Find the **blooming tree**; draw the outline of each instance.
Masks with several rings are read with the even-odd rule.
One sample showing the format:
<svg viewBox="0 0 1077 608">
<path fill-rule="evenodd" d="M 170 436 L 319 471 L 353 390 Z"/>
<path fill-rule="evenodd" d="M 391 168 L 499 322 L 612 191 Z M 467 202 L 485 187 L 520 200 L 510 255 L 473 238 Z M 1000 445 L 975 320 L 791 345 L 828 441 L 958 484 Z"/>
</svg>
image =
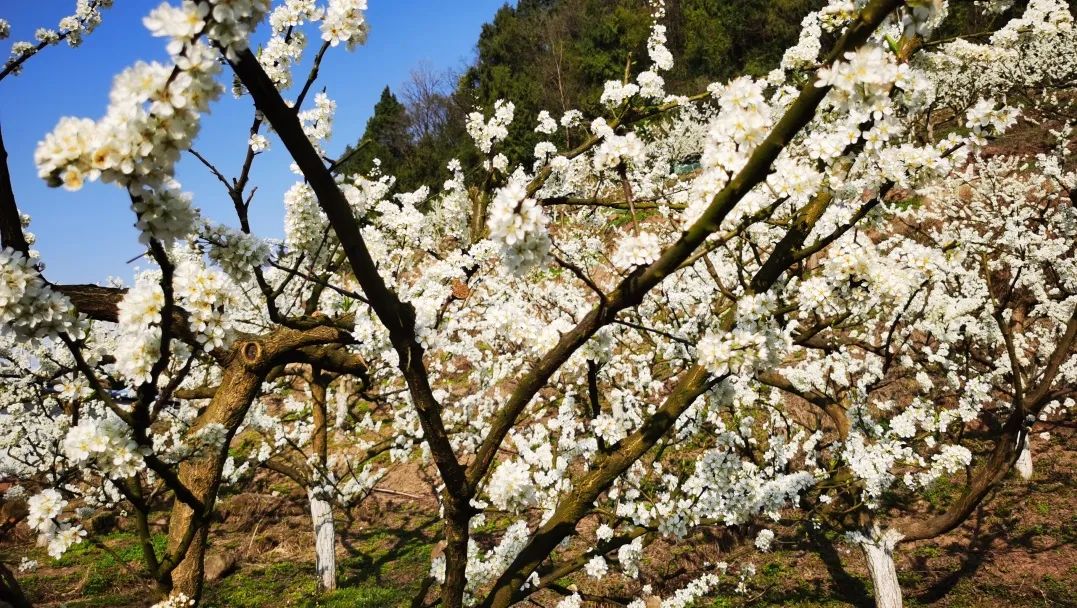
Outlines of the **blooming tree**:
<svg viewBox="0 0 1077 608">
<path fill-rule="evenodd" d="M 437 470 L 444 550 L 430 565 L 442 605 L 500 608 L 552 590 L 563 576 L 642 578 L 641 557 L 655 538 L 683 538 L 704 525 L 752 528 L 755 548 L 766 552 L 782 540 L 765 522 L 798 512 L 806 526 L 841 531 L 866 554 L 880 607 L 901 605 L 891 551 L 902 541 L 929 538 L 958 526 L 1029 448 L 1029 431 L 1038 421 L 1068 415 L 1077 396 L 1077 274 L 1071 125 L 1055 125 L 1057 144 L 1034 158 L 991 155 L 990 142 L 1025 116 L 1060 115 L 1077 75 L 1077 37 L 1068 7 L 1057 0 L 1036 0 L 983 43 L 931 40 L 947 12 L 946 2 L 833 1 L 804 20 L 801 40 L 766 78 L 740 77 L 689 97 L 666 94 L 662 74 L 673 66 L 657 1 L 647 69 L 605 85 L 602 116 L 540 114 L 533 164 L 511 168 L 499 149 L 515 116 L 511 99 L 467 116 L 467 128 L 484 160 L 473 172 L 450 162 L 446 182 L 401 193 L 390 175 L 342 175 L 324 152 L 336 105 L 326 93 L 309 94 L 329 50 L 363 43 L 365 0 L 187 0 L 154 8 L 144 23 L 166 42 L 170 62 L 136 64 L 118 76 L 102 119 L 62 118 L 34 152 L 41 179 L 75 191 L 90 179 L 116 184 L 126 192 L 152 266 L 128 287 L 51 285 L 43 275 L 5 172 L 0 178 L 0 319 L 5 329 L 3 423 L 14 431 L 4 445 L 6 473 L 25 481 L 30 524 L 57 555 L 87 536 L 80 521 L 86 506 L 120 506 L 134 513 L 147 567 L 172 606 L 199 601 L 211 514 L 222 483 L 241 483 L 253 465 L 293 478 L 309 495 L 322 587 L 334 586 L 332 513 L 368 493 L 381 473 L 368 459 L 388 451 L 390 464 L 416 461 Z M 229 178 L 195 147 L 200 117 L 221 94 L 222 58 L 255 108 L 241 173 Z M 284 197 L 285 240 L 274 244 L 250 233 L 251 166 L 269 146 L 284 146 L 301 177 Z M 220 181 L 234 207 L 239 230 L 205 219 L 173 175 L 180 155 L 192 154 Z M 685 606 L 723 584 L 744 588 L 752 565 L 713 564 L 663 599 L 642 583 L 630 606 Z M 147 490 L 156 483 L 172 493 L 168 547 L 158 555 L 149 539 Z M 941 514 L 918 514 L 915 497 L 939 478 L 963 476 L 964 493 Z M 310 34 L 322 39 L 305 80 L 294 79 Z M 102 3 L 89 2 L 64 32 L 89 30 Z M 270 36 L 257 53 L 249 49 L 251 32 L 266 20 Z M 556 145 L 560 129 L 584 136 L 572 150 Z M 494 545 L 478 543 L 472 531 L 494 525 Z M 699 171 L 677 173 L 679 160 L 700 156 Z M 557 606 L 582 606 L 585 596 L 570 591 Z M 256 446 L 238 459 L 229 450 L 247 438 Z"/>
</svg>

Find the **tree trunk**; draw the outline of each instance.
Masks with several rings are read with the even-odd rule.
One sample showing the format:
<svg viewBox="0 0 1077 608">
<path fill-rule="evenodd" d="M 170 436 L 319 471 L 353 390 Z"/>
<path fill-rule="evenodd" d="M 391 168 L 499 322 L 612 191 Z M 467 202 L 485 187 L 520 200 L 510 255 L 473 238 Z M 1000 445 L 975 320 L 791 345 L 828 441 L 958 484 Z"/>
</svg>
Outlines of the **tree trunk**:
<svg viewBox="0 0 1077 608">
<path fill-rule="evenodd" d="M 184 593 L 197 604 L 201 596 L 204 578 L 204 558 L 209 526 L 209 517 L 214 508 L 230 443 L 271 369 L 284 354 L 297 351 L 306 346 L 334 343 L 344 340 L 345 333 L 335 327 L 319 326 L 304 331 L 282 328 L 253 340 L 236 344 L 220 382 L 208 406 L 202 411 L 191 428 L 188 437 L 195 437 L 198 431 L 212 424 L 221 425 L 226 431 L 222 444 L 213 448 L 207 447 L 201 453 L 182 462 L 179 467 L 178 480 L 199 502 L 200 514 L 178 498 L 174 502 L 169 524 L 166 562 L 177 565 L 163 568 L 162 578 L 171 583 L 173 594 Z"/>
<path fill-rule="evenodd" d="M 860 543 L 873 583 L 875 603 L 876 608 L 902 608 L 902 595 L 893 558 L 893 551 L 896 544 L 903 536 L 894 529 L 888 530 L 883 534 L 876 526 L 870 537 Z"/>
<path fill-rule="evenodd" d="M 171 572 L 172 593 L 185 593 L 196 602 L 200 600 L 204 579 L 204 561 L 209 521 L 219 488 L 224 464 L 228 455 L 228 448 L 233 434 L 241 422 L 260 387 L 264 374 L 254 372 L 240 365 L 235 365 L 226 370 L 220 386 L 210 403 L 192 426 L 191 435 L 210 424 L 221 424 L 228 430 L 223 445 L 215 449 L 206 449 L 204 453 L 180 463 L 178 475 L 179 480 L 205 507 L 205 513 L 199 514 L 177 498 L 174 503 L 169 523 L 168 556 L 182 557 Z M 192 540 L 184 553 L 183 544 L 185 538 L 194 528 Z"/>
<path fill-rule="evenodd" d="M 316 567 L 317 575 L 317 587 L 319 592 L 336 590 L 335 530 L 332 507 L 331 503 L 324 498 L 317 488 L 308 489 L 311 516 L 315 538 Z"/>
<path fill-rule="evenodd" d="M 10 606 L 13 608 L 32 608 L 32 605 L 23 592 L 14 574 L 2 563 L 0 563 L 0 605 Z"/>
<path fill-rule="evenodd" d="M 336 590 L 335 533 L 332 506 L 319 486 L 319 481 L 327 475 L 328 451 L 327 388 L 331 379 L 314 366 L 311 371 L 312 376 L 310 385 L 313 409 L 313 450 L 320 469 L 315 475 L 314 487 L 308 489 L 312 522 L 314 528 L 317 578 L 317 587 L 319 592 Z M 327 485 L 330 480 L 323 480 Z"/>
<path fill-rule="evenodd" d="M 447 496 L 445 506 L 446 521 L 445 532 L 445 579 L 441 589 L 442 607 L 447 608 L 462 608 L 466 585 L 466 568 L 468 560 L 469 515 L 458 506 L 452 503 L 453 498 Z"/>
<path fill-rule="evenodd" d="M 471 187 L 468 192 L 472 204 L 471 215 L 469 223 L 469 235 L 471 243 L 476 243 L 484 237 L 486 229 L 486 218 L 489 202 L 486 196 L 481 191 L 474 187 Z"/>
<path fill-rule="evenodd" d="M 196 531 L 195 535 L 182 559 L 171 572 L 171 593 L 177 595 L 182 593 L 196 602 L 200 599 L 204 582 L 205 570 L 205 552 L 208 536 L 208 527 L 203 525 Z M 177 502 L 173 509 L 169 524 L 169 537 L 168 544 L 170 552 L 179 546 L 182 535 L 189 527 L 198 525 L 193 519 L 193 514 L 189 508 Z"/>
<path fill-rule="evenodd" d="M 1022 434 L 1022 439 L 1019 440 L 1018 448 L 1020 451 L 1018 458 L 1015 464 L 1015 468 L 1023 480 L 1030 480 L 1033 475 L 1033 464 L 1029 434 L 1027 432 Z"/>
</svg>

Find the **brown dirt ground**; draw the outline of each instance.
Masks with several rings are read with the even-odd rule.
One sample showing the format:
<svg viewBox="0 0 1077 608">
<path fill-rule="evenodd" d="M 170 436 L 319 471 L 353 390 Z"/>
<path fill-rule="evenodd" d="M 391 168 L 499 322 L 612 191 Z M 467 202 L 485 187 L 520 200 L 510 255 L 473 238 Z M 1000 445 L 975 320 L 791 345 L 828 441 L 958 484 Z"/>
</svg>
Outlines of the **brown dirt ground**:
<svg viewBox="0 0 1077 608">
<path fill-rule="evenodd" d="M 380 484 L 387 491 L 375 493 L 340 521 L 342 586 L 379 591 L 365 600 L 354 598 L 339 604 L 313 599 L 312 582 L 311 531 L 303 494 L 274 476 L 259 477 L 257 490 L 222 498 L 210 553 L 236 559 L 236 571 L 207 586 L 207 604 L 221 608 L 257 606 L 408 606 L 407 599 L 420 591 L 431 550 L 436 550 L 438 526 L 429 472 L 416 468 L 396 470 Z M 1058 428 L 1047 443 L 1036 438 L 1036 474 L 1030 483 L 1011 476 L 970 520 L 949 535 L 900 547 L 897 566 L 909 606 L 948 607 L 1077 606 L 1077 496 L 1073 474 L 1077 460 L 1073 429 Z M 773 553 L 758 554 L 732 530 L 716 529 L 695 535 L 691 542 L 674 544 L 660 541 L 648 548 L 644 560 L 645 580 L 660 592 L 669 592 L 710 563 L 724 560 L 737 567 L 750 560 L 759 569 L 747 595 L 730 594 L 700 602 L 697 607 L 752 606 L 844 607 L 870 605 L 870 588 L 860 553 L 842 545 L 794 543 L 779 533 Z M 42 563 L 36 573 L 19 575 L 34 604 L 45 607 L 148 606 L 154 588 L 139 571 L 139 558 L 125 520 L 120 520 L 118 530 L 103 536 L 100 548 L 86 543 L 58 562 L 47 559 L 23 523 L 0 542 L 0 559 L 13 565 L 26 554 Z M 636 590 L 614 576 L 600 588 L 583 577 L 572 579 L 582 591 L 610 597 L 623 596 Z M 951 489 L 942 487 L 931 500 L 944 504 Z M 552 606 L 551 595 L 541 603 Z"/>
</svg>

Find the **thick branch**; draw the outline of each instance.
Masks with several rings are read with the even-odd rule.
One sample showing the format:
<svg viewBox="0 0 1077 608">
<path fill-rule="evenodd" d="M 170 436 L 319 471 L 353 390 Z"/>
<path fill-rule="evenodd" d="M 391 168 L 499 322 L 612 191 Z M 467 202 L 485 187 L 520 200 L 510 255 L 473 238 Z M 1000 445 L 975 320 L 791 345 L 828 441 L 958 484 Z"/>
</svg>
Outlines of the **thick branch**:
<svg viewBox="0 0 1077 608">
<path fill-rule="evenodd" d="M 1066 330 L 1048 363 L 1043 380 L 1040 385 L 1021 407 L 1014 408 L 996 441 L 995 446 L 986 464 L 978 469 L 961 495 L 945 512 L 926 520 L 915 522 L 899 529 L 904 535 L 902 542 L 932 538 L 960 526 L 978 506 L 991 489 L 998 483 L 1013 466 L 1016 460 L 1019 440 L 1045 404 L 1041 392 L 1049 389 L 1058 369 L 1067 358 L 1072 356 L 1074 343 L 1077 338 L 1077 311 L 1067 323 Z"/>
<path fill-rule="evenodd" d="M 72 285 L 54 285 L 53 289 L 67 296 L 80 314 L 84 314 L 91 319 L 116 323 L 118 319 L 118 305 L 126 293 L 126 289 L 103 287 L 90 284 L 76 284 Z"/>
<path fill-rule="evenodd" d="M 22 230 L 21 218 L 16 204 L 7 163 L 8 155 L 3 141 L 2 130 L 0 130 L 0 241 L 3 247 L 8 247 L 28 255 L 29 247 Z"/>
<path fill-rule="evenodd" d="M 252 96 L 258 108 L 273 127 L 317 195 L 320 206 L 326 214 L 343 247 L 353 272 L 376 315 L 389 332 L 391 340 L 400 357 L 400 364 L 417 408 L 436 463 L 446 483 L 451 487 L 462 488 L 464 481 L 463 469 L 457 460 L 449 442 L 440 414 L 440 404 L 434 399 L 423 360 L 424 351 L 414 336 L 414 309 L 410 304 L 402 302 L 381 277 L 362 236 L 350 205 L 304 132 L 296 115 L 285 103 L 251 51 L 242 51 L 232 67 Z"/>
<path fill-rule="evenodd" d="M 463 467 L 456 457 L 441 416 L 441 407 L 433 395 L 424 361 L 424 349 L 415 337 L 415 312 L 413 306 L 400 300 L 380 275 L 362 236 L 352 208 L 327 167 L 305 134 L 295 112 L 288 107 L 254 55 L 247 49 L 230 65 L 252 96 L 256 105 L 275 130 L 317 196 L 320 205 L 337 235 L 354 274 L 376 315 L 388 331 L 432 455 L 446 488 L 447 545 L 446 556 L 450 563 L 466 560 L 468 523 L 473 507 L 469 506 L 473 486 L 468 485 Z M 459 605 L 464 589 L 462 565 L 455 570 L 448 571 L 446 584 L 442 588 L 447 608 Z"/>
<path fill-rule="evenodd" d="M 521 378 L 511 396 L 491 423 L 490 430 L 468 471 L 468 484 L 474 488 L 488 471 L 503 440 L 525 407 L 561 365 L 599 329 L 613 320 L 618 312 L 641 302 L 645 294 L 672 273 L 713 233 L 718 230 L 723 220 L 743 197 L 766 178 L 774 161 L 793 137 L 813 119 L 816 110 L 828 92 L 830 87 L 818 87 L 810 80 L 772 130 L 770 134 L 754 151 L 744 167 L 714 198 L 699 219 L 653 263 L 630 274 L 605 301 L 590 312 L 574 329 L 563 335 L 560 341 Z M 831 63 L 848 51 L 858 48 L 890 13 L 903 3 L 899 0 L 875 0 L 868 5 L 835 46 L 826 62 Z"/>
</svg>

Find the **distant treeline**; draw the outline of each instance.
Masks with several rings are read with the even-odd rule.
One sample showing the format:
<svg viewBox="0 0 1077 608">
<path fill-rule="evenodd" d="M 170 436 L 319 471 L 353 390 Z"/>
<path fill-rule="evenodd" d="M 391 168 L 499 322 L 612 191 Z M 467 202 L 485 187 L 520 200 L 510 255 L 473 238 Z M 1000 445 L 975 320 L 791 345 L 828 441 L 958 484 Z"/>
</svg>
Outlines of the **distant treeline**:
<svg viewBox="0 0 1077 608">
<path fill-rule="evenodd" d="M 383 172 L 397 176 L 398 191 L 409 191 L 423 184 L 439 184 L 447 177 L 446 162 L 458 157 L 466 167 L 475 167 L 479 158 L 465 130 L 465 116 L 477 108 L 488 111 L 498 98 L 515 103 L 515 119 L 500 151 L 507 155 L 511 166 L 529 160 L 535 144 L 547 137 L 533 132 L 536 115 L 546 109 L 556 118 L 569 109 L 580 109 L 588 115 L 599 115 L 599 101 L 604 81 L 623 78 L 627 69 L 634 74 L 649 64 L 646 47 L 651 25 L 651 11 L 648 0 L 520 0 L 515 7 L 505 4 L 481 30 L 474 63 L 461 73 L 439 73 L 420 66 L 397 93 L 386 86 L 358 143 L 348 149 L 343 171 L 369 173 L 378 158 Z M 672 71 L 663 74 L 670 93 L 687 94 L 701 92 L 708 84 L 742 74 L 762 75 L 777 66 L 785 49 L 797 42 L 803 17 L 823 4 L 823 0 L 666 0 L 667 45 L 677 61 Z M 971 2 L 951 2 L 951 20 L 935 39 L 990 30 L 992 22 L 981 16 Z"/>
</svg>

